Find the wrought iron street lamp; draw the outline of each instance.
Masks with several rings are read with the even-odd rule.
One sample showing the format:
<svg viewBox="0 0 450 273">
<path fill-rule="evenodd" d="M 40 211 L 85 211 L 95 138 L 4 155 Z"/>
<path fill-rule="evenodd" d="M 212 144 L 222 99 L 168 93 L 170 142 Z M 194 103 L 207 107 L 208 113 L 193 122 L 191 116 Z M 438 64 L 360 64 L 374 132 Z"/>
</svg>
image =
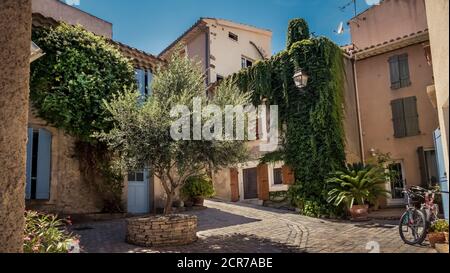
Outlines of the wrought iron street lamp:
<svg viewBox="0 0 450 273">
<path fill-rule="evenodd" d="M 297 88 L 302 89 L 306 87 L 308 83 L 309 77 L 304 71 L 300 69 L 300 70 L 297 71 L 293 77 L 295 84 Z"/>
</svg>

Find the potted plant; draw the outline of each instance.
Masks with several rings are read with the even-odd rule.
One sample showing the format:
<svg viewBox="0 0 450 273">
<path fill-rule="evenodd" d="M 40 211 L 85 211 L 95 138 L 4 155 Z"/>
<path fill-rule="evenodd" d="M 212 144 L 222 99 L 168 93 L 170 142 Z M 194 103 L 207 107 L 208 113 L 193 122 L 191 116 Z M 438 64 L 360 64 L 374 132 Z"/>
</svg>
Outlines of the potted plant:
<svg viewBox="0 0 450 273">
<path fill-rule="evenodd" d="M 204 206 L 204 198 L 214 197 L 215 193 L 212 181 L 204 176 L 194 176 L 189 178 L 185 184 L 182 189 L 182 194 L 187 198 L 193 201 L 194 206 Z"/>
<path fill-rule="evenodd" d="M 327 181 L 327 184 L 330 188 L 328 195 L 328 202 L 332 203 L 336 206 L 346 205 L 353 220 L 356 221 L 361 221 L 368 220 L 368 214 L 369 204 L 372 204 L 378 200 L 381 196 L 387 196 L 388 192 L 382 188 L 386 182 L 386 177 L 384 172 L 381 168 L 371 165 L 365 165 L 361 163 L 349 165 L 343 170 L 333 173 Z"/>
<path fill-rule="evenodd" d="M 428 235 L 428 239 L 430 243 L 433 248 L 438 244 L 442 244 L 448 242 L 448 238 L 449 226 L 448 222 L 445 220 L 440 220 L 436 221 L 430 226 Z"/>
</svg>

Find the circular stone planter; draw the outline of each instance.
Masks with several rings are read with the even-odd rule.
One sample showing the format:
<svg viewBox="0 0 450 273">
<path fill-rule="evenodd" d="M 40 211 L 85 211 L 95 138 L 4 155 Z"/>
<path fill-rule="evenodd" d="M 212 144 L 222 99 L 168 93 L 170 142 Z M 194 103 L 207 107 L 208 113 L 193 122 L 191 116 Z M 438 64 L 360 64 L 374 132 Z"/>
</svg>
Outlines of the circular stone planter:
<svg viewBox="0 0 450 273">
<path fill-rule="evenodd" d="M 167 246 L 177 246 L 190 244 L 197 241 L 197 225 L 198 221 L 196 216 L 182 215 L 169 215 L 167 216 L 161 216 L 142 218 L 132 218 L 127 220 L 127 232 L 126 241 L 131 244 L 144 247 Z"/>
</svg>

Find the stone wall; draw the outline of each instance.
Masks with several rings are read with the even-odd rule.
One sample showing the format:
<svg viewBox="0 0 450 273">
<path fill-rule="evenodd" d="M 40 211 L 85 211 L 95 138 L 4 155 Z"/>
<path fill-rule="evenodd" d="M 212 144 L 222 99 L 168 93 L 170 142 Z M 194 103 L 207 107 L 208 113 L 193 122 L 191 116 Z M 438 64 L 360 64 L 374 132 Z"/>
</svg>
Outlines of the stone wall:
<svg viewBox="0 0 450 273">
<path fill-rule="evenodd" d="M 164 216 L 145 218 L 133 218 L 127 220 L 127 232 L 126 241 L 131 244 L 144 247 L 167 246 L 171 246 L 186 245 L 194 242 L 198 239 L 196 234 L 198 221 L 196 216 L 182 215 L 172 215 L 168 216 Z"/>
<path fill-rule="evenodd" d="M 0 121 L 0 240 L 0 253 L 7 252 L 23 252 L 23 231 L 24 225 L 26 156 L 28 104 L 29 87 L 29 71 L 31 28 L 31 0 L 0 0 L 0 7 Z"/>
<path fill-rule="evenodd" d="M 27 208 L 53 213 L 70 214 L 87 214 L 100 212 L 102 208 L 102 200 L 93 183 L 85 182 L 81 176 L 80 165 L 79 161 L 76 157 L 75 144 L 75 139 L 63 131 L 48 125 L 46 121 L 36 117 L 31 108 L 29 114 L 29 128 L 40 129 L 45 129 L 51 133 L 52 137 L 52 146 L 50 193 L 50 200 L 37 200 L 27 201 Z"/>
</svg>

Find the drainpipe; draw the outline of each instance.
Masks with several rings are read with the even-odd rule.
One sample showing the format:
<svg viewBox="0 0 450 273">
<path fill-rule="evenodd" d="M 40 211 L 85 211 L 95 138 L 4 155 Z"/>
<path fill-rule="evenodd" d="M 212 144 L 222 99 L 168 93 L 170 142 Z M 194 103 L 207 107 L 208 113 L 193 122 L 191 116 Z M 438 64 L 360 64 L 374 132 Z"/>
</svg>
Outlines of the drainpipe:
<svg viewBox="0 0 450 273">
<path fill-rule="evenodd" d="M 355 92 L 356 102 L 357 113 L 358 125 L 359 136 L 360 146 L 361 159 L 364 165 L 366 161 L 365 156 L 365 151 L 363 135 L 362 123 L 361 119 L 360 102 L 358 84 L 357 74 L 356 63 L 356 56 L 352 54 L 351 58 L 352 62 L 352 66 L 354 81 Z"/>
</svg>

